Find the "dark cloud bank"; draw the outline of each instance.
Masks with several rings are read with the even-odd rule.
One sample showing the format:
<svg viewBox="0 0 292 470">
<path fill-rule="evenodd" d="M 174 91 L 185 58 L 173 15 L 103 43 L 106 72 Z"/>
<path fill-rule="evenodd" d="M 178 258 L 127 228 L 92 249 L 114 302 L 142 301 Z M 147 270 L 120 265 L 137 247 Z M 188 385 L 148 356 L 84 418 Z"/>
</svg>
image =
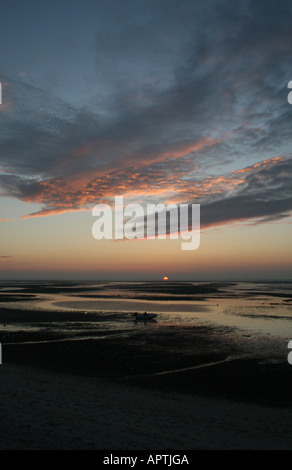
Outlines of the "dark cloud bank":
<svg viewBox="0 0 292 470">
<path fill-rule="evenodd" d="M 42 208 L 37 216 L 90 207 L 123 192 L 137 191 L 160 201 L 164 191 L 178 202 L 201 203 L 202 226 L 206 226 L 246 219 L 277 220 L 287 216 L 292 210 L 291 179 L 291 143 L 292 107 L 287 104 L 287 82 L 291 80 L 292 8 L 289 1 L 194 1 L 107 2 L 101 8 L 103 27 L 98 28 L 95 38 L 97 95 L 91 97 L 91 104 L 79 109 L 46 91 L 4 74 L 0 77 L 7 103 L 0 115 L 0 182 L 1 194 L 29 202 L 38 202 Z"/>
</svg>

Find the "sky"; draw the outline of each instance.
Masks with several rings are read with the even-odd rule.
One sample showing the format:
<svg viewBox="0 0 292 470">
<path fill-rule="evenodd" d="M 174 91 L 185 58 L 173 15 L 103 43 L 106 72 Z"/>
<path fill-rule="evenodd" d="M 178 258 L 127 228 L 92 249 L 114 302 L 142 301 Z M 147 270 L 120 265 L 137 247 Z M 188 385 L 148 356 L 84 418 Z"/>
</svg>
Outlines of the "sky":
<svg viewBox="0 0 292 470">
<path fill-rule="evenodd" d="M 24 279 L 161 280 L 165 275 L 174 280 L 291 280 L 292 191 L 292 107 L 288 101 L 288 84 L 292 79 L 292 3 L 287 0 L 62 0 L 3 0 L 0 5 L 0 81 L 2 85 L 2 103 L 0 107 L 0 279 Z M 115 196 L 123 196 L 126 203 L 141 204 L 200 204 L 200 246 L 196 250 L 182 251 L 180 239 L 170 239 L 96 240 L 92 233 L 94 206 L 104 203 L 112 207 Z"/>
</svg>

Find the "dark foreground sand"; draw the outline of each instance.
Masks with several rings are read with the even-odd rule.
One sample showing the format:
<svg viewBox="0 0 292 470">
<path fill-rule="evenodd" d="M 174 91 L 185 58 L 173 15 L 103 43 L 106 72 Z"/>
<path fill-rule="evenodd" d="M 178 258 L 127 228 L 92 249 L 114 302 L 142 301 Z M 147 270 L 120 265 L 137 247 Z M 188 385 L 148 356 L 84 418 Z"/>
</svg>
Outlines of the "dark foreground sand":
<svg viewBox="0 0 292 470">
<path fill-rule="evenodd" d="M 1 365 L 1 398 L 0 402 L 1 422 L 0 450 L 161 450 L 232 449 L 291 449 L 291 409 L 266 407 L 249 404 L 234 403 L 227 401 L 155 390 L 149 390 L 110 383 L 101 379 L 60 374 L 23 366 Z"/>
<path fill-rule="evenodd" d="M 237 348 L 235 339 L 228 343 L 213 332 L 199 329 L 180 333 L 173 329 L 118 332 L 113 334 L 97 329 L 94 338 L 87 335 L 83 337 L 58 333 L 48 323 L 34 333 L 22 331 L 6 333 L 1 336 L 3 363 L 0 367 L 1 386 L 0 391 L 0 450 L 185 450 L 208 449 L 292 449 L 291 367 L 286 363 L 264 363 L 260 357 L 236 357 Z M 40 322 L 40 314 L 33 312 L 14 312 L 14 322 L 18 322 L 23 315 L 31 322 Z M 62 315 L 55 312 L 45 317 L 47 322 L 62 321 Z M 11 314 L 2 310 L 1 322 L 8 318 L 13 321 Z M 85 319 L 74 314 L 74 321 Z M 195 341 L 195 354 L 190 347 Z"/>
</svg>

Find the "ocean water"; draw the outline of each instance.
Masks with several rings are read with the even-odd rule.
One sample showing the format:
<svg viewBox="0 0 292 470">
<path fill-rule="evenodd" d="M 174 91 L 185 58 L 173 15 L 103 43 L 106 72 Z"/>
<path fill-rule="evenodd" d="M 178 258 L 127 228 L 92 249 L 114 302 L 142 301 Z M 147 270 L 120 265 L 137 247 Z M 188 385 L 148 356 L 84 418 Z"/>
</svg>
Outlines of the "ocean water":
<svg viewBox="0 0 292 470">
<path fill-rule="evenodd" d="M 30 320 L 30 316 L 21 320 L 9 322 L 9 315 L 5 321 L 5 331 L 38 331 L 51 328 L 56 332 L 67 334 L 73 339 L 87 338 L 94 334 L 111 333 L 120 336 L 138 332 L 142 337 L 145 333 L 162 334 L 167 330 L 184 337 L 189 342 L 194 332 L 201 328 L 228 340 L 232 337 L 233 342 L 245 341 L 244 350 L 253 352 L 261 350 L 263 356 L 267 355 L 274 360 L 286 360 L 288 343 L 292 338 L 292 283 L 286 282 L 126 282 L 83 282 L 45 281 L 43 282 L 2 282 L 0 286 L 0 309 L 28 312 L 37 312 L 45 318 L 48 313 L 63 313 L 59 322 L 57 317 L 49 324 Z M 136 321 L 133 316 L 134 312 L 157 313 L 155 321 Z M 71 317 L 73 313 L 81 314 L 77 319 Z"/>
</svg>

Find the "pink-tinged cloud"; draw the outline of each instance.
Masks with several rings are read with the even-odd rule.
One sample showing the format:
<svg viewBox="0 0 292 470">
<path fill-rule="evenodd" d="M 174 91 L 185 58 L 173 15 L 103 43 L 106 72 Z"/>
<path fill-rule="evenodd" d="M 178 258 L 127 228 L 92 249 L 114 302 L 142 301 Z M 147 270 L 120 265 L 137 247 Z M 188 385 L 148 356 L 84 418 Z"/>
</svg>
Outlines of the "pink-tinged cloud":
<svg viewBox="0 0 292 470">
<path fill-rule="evenodd" d="M 93 152 L 92 144 L 85 145 L 72 151 L 69 156 L 57 162 L 58 166 L 54 168 L 60 174 L 62 169 L 66 175 L 37 182 L 33 181 L 17 181 L 18 186 L 14 195 L 23 201 L 42 204 L 44 209 L 27 217 L 43 216 L 62 213 L 68 211 L 76 211 L 88 208 L 100 200 L 109 200 L 116 194 L 128 192 L 134 193 L 138 191 L 143 196 L 152 195 L 157 196 L 176 192 L 179 187 L 187 183 L 182 181 L 191 167 L 193 171 L 196 167 L 193 156 L 194 152 L 202 152 L 206 147 L 216 146 L 221 139 L 212 139 L 208 137 L 194 143 L 184 142 L 174 144 L 166 150 L 159 147 L 153 148 L 143 155 L 135 154 L 125 156 L 116 161 L 114 165 L 107 163 L 102 164 L 97 168 L 88 169 L 88 152 Z M 75 171 L 68 174 L 67 164 L 73 166 L 77 160 L 82 169 L 82 159 L 85 159 L 84 169 L 79 172 Z M 10 180 L 14 185 L 14 180 L 11 176 Z M 102 145 L 108 144 L 104 141 Z"/>
<path fill-rule="evenodd" d="M 234 174 L 243 174 L 251 172 L 258 168 L 259 169 L 269 168 L 278 162 L 282 162 L 284 161 L 284 157 L 282 156 L 278 156 L 273 158 L 265 160 L 265 161 L 257 163 L 253 165 L 246 168 L 235 171 Z"/>
<path fill-rule="evenodd" d="M 70 180 L 54 179 L 39 182 L 31 193 L 21 198 L 28 202 L 37 202 L 44 205 L 43 209 L 35 213 L 22 217 L 25 218 L 54 215 L 85 210 L 91 210 L 94 205 L 103 202 L 111 202 L 116 195 L 122 195 L 137 202 L 150 201 L 168 203 L 201 203 L 202 226 L 207 227 L 255 218 L 268 220 L 269 218 L 280 219 L 290 214 L 292 210 L 292 200 L 290 188 L 290 179 L 292 175 L 292 160 L 279 156 L 228 174 L 200 179 L 190 178 L 188 173 L 189 167 L 180 170 L 167 172 L 167 168 L 154 165 L 136 167 L 131 174 L 126 169 L 116 168 L 110 172 L 85 183 L 71 184 Z"/>
</svg>

